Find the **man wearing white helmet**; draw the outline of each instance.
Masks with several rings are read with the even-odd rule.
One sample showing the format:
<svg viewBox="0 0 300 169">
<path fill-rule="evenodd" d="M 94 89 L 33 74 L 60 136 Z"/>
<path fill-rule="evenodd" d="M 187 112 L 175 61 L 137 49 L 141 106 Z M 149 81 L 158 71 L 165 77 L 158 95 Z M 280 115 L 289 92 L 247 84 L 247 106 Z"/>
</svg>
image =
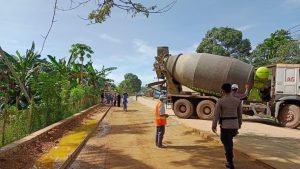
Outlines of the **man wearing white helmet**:
<svg viewBox="0 0 300 169">
<path fill-rule="evenodd" d="M 232 90 L 232 96 L 233 96 L 242 100 L 247 98 L 247 97 L 249 93 L 249 85 L 245 85 L 245 89 L 246 89 L 244 93 L 245 94 L 238 93 L 238 88 L 239 88 L 237 84 L 232 84 L 231 88 Z"/>
<path fill-rule="evenodd" d="M 163 139 L 165 131 L 165 126 L 167 123 L 168 114 L 165 113 L 164 101 L 166 100 L 166 97 L 162 95 L 159 96 L 159 101 L 156 106 L 155 113 L 156 131 L 156 138 L 155 143 L 156 141 L 156 146 L 160 148 L 166 148 L 166 146 L 162 144 Z"/>
</svg>

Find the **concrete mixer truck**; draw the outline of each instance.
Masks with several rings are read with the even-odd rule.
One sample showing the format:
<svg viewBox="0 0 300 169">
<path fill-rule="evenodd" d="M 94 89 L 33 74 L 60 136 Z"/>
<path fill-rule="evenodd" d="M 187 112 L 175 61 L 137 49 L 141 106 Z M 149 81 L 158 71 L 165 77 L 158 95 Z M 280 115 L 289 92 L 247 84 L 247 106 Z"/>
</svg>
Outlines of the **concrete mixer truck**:
<svg viewBox="0 0 300 169">
<path fill-rule="evenodd" d="M 208 120 L 213 118 L 216 101 L 221 97 L 221 93 L 220 86 L 224 83 L 229 83 L 236 84 L 240 87 L 239 91 L 244 91 L 247 83 L 250 87 L 250 96 L 242 101 L 243 114 L 254 115 L 267 117 L 271 117 L 278 123 L 283 126 L 291 128 L 297 128 L 300 124 L 300 64 L 278 64 L 261 68 L 260 73 L 251 65 L 234 58 L 203 53 L 170 55 L 168 47 L 158 47 L 154 65 L 154 69 L 156 72 L 158 81 L 147 85 L 149 87 L 158 86 L 162 93 L 166 93 L 167 97 L 167 105 L 171 105 L 175 115 L 181 118 L 190 118 L 193 114 L 197 115 L 200 119 Z"/>
</svg>

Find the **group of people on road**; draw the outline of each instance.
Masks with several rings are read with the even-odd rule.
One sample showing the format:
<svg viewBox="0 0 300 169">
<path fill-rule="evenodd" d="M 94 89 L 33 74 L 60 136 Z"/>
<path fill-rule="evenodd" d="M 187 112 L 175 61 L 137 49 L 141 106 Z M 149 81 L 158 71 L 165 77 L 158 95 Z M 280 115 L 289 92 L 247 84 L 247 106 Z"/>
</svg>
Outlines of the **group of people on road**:
<svg viewBox="0 0 300 169">
<path fill-rule="evenodd" d="M 101 103 L 103 103 L 113 106 L 121 107 L 121 99 L 122 101 L 123 109 L 126 113 L 127 109 L 128 97 L 128 93 L 124 92 L 122 96 L 121 95 L 120 93 L 112 92 L 106 92 L 101 94 Z"/>
<path fill-rule="evenodd" d="M 249 86 L 247 85 L 245 86 L 246 90 L 243 94 L 238 93 L 238 85 L 236 84 L 225 83 L 221 86 L 222 94 L 223 96 L 218 100 L 216 104 L 214 118 L 212 124 L 212 130 L 215 134 L 217 131 L 217 125 L 219 122 L 220 128 L 220 138 L 223 144 L 225 152 L 226 161 L 227 161 L 225 165 L 227 168 L 234 169 L 233 156 L 234 158 L 233 149 L 233 138 L 238 134 L 238 130 L 241 128 L 242 122 L 242 117 L 241 100 L 245 99 L 248 95 L 249 91 Z M 161 95 L 155 109 L 156 125 L 156 132 L 155 143 L 158 148 L 166 148 L 166 146 L 162 144 L 163 139 L 167 122 L 168 115 L 166 114 L 164 104 L 166 97 Z"/>
</svg>

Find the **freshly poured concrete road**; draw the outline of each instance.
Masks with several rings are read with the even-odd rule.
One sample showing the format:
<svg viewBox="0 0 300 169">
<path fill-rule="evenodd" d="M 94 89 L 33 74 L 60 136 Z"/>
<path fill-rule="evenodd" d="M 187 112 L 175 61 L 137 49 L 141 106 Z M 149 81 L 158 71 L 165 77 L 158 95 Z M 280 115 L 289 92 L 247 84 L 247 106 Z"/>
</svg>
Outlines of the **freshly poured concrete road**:
<svg viewBox="0 0 300 169">
<path fill-rule="evenodd" d="M 164 149 L 157 148 L 154 143 L 155 127 L 154 122 L 154 109 L 136 102 L 129 103 L 128 112 L 123 112 L 120 108 L 116 108 L 111 112 L 107 116 L 100 125 L 98 130 L 87 143 L 71 166 L 68 168 L 77 169 L 109 169 L 113 168 L 128 169 L 213 169 L 223 169 L 225 161 L 223 147 L 217 142 L 211 139 L 202 137 L 191 129 L 181 124 L 172 118 L 169 118 L 164 141 L 168 148 Z M 265 169 L 266 167 L 243 154 L 235 151 L 236 169 Z"/>
<path fill-rule="evenodd" d="M 300 129 L 292 129 L 284 128 L 268 124 L 264 124 L 261 122 L 255 122 L 248 120 L 244 120 L 241 130 L 239 130 L 240 134 L 235 139 L 235 148 L 240 151 L 249 155 L 271 166 L 278 169 L 300 169 Z M 196 119 L 180 119 L 175 116 L 172 116 L 172 118 L 181 124 L 213 134 L 211 131 L 211 121 L 202 120 Z M 155 107 L 156 101 L 151 99 L 145 98 L 139 98 L 139 103 L 146 105 L 149 107 Z M 174 115 L 174 113 L 171 109 L 167 109 L 167 114 Z"/>
</svg>

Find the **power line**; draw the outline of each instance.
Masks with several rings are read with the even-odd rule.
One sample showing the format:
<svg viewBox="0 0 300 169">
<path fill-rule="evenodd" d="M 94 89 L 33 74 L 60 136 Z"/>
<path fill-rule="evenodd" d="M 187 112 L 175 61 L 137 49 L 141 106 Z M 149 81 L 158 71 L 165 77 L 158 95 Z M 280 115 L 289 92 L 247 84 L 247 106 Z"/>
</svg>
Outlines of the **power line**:
<svg viewBox="0 0 300 169">
<path fill-rule="evenodd" d="M 300 26 L 300 24 L 298 24 L 294 26 L 287 29 L 287 31 L 289 31 L 295 28 Z"/>
<path fill-rule="evenodd" d="M 294 31 L 289 34 L 291 35 L 295 33 L 300 31 L 300 29 L 295 31 Z"/>
</svg>

